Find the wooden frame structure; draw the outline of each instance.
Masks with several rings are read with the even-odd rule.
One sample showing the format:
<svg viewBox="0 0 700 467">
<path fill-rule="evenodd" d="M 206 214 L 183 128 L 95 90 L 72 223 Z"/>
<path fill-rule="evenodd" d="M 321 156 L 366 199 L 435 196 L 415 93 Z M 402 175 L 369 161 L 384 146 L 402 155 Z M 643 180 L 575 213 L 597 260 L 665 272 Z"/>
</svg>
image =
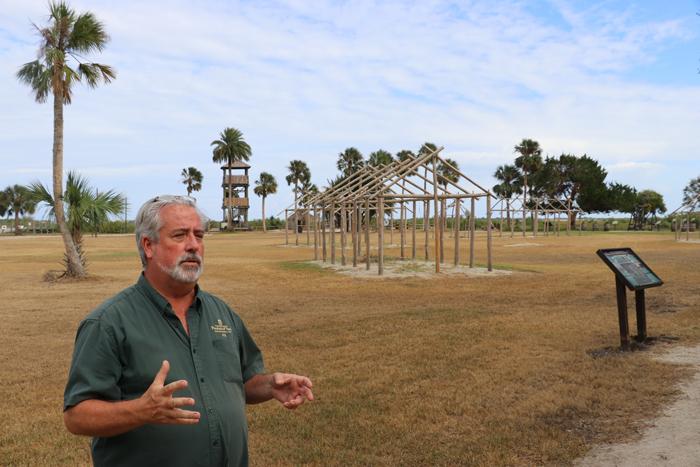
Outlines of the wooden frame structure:
<svg viewBox="0 0 700 467">
<path fill-rule="evenodd" d="M 454 232 L 454 265 L 461 264 L 461 203 L 470 202 L 470 215 L 467 221 L 469 267 L 474 267 L 474 256 L 476 225 L 474 212 L 477 201 L 486 200 L 487 234 L 487 270 L 492 271 L 492 240 L 491 203 L 494 195 L 440 157 L 441 147 L 427 154 L 377 167 L 367 165 L 334 185 L 315 195 L 302 197 L 303 211 L 308 220 L 305 225 L 313 227 L 314 259 L 335 264 L 339 252 L 341 265 L 346 266 L 348 249 L 354 268 L 362 261 L 368 271 L 371 264 L 371 222 L 374 217 L 376 226 L 377 268 L 379 276 L 384 274 L 385 220 L 388 211 L 390 222 L 390 244 L 393 244 L 394 228 L 393 211 L 398 208 L 399 248 L 401 260 L 423 256 L 425 260 L 435 259 L 435 272 L 439 274 L 441 263 L 445 262 L 444 247 L 448 225 L 448 209 L 453 211 L 451 228 Z M 437 168 L 442 166 L 447 168 L 454 176 L 454 180 L 443 177 Z M 311 243 L 311 229 L 307 229 L 307 245 Z M 419 248 L 419 223 L 423 239 Z M 289 233 L 285 230 L 285 243 L 289 245 Z M 432 249 L 430 245 L 431 231 L 433 239 Z M 284 210 L 286 219 L 289 208 Z M 298 245 L 298 229 L 295 233 Z"/>
<path fill-rule="evenodd" d="M 672 220 L 672 224 L 676 241 L 690 241 L 691 225 L 691 215 L 696 223 L 696 232 L 700 232 L 697 223 L 700 216 L 700 194 L 695 196 L 695 197 L 684 203 L 678 208 L 669 214 L 667 217 Z M 682 238 L 684 229 L 685 231 L 685 239 Z"/>
<path fill-rule="evenodd" d="M 522 235 L 526 237 L 527 227 L 526 229 L 528 213 L 532 219 L 532 236 L 538 235 L 540 215 L 544 216 L 544 228 L 543 232 L 545 236 L 550 235 L 550 221 L 555 220 L 552 233 L 558 236 L 560 232 L 560 220 L 561 214 L 566 214 L 566 234 L 570 235 L 571 225 L 570 221 L 572 213 L 579 214 L 583 212 L 578 206 L 575 201 L 544 197 L 530 199 L 526 206 L 520 194 L 512 198 L 497 198 L 492 208 L 492 213 L 499 216 L 499 236 L 503 236 L 503 214 L 506 213 L 506 221 L 511 238 L 514 236 L 516 220 L 520 222 Z"/>
</svg>

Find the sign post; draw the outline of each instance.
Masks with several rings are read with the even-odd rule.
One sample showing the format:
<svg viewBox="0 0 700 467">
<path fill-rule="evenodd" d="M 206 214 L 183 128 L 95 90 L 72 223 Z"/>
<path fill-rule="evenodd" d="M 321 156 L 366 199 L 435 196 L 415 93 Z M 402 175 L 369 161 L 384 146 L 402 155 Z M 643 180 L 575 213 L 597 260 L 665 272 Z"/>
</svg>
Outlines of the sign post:
<svg viewBox="0 0 700 467">
<path fill-rule="evenodd" d="M 625 287 L 635 291 L 635 299 L 637 323 L 637 333 L 636 340 L 643 343 L 647 336 L 646 331 L 645 296 L 643 291 L 647 288 L 659 286 L 664 283 L 641 259 L 631 248 L 615 248 L 613 249 L 598 249 L 597 254 L 608 266 L 615 273 L 618 314 L 620 331 L 621 347 L 625 349 L 629 347 L 629 330 L 626 292 Z"/>
</svg>

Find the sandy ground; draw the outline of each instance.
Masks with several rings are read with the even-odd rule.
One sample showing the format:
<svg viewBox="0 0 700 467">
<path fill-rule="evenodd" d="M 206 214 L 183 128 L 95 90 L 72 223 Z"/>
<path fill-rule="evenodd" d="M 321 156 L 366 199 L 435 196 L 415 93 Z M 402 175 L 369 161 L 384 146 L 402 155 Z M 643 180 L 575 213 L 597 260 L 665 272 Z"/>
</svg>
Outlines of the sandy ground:
<svg viewBox="0 0 700 467">
<path fill-rule="evenodd" d="M 651 421 L 650 427 L 645 430 L 641 439 L 634 442 L 600 446 L 593 449 L 582 459 L 574 464 L 580 467 L 591 466 L 639 467 L 644 466 L 700 466 L 700 404 L 700 346 L 677 348 L 658 357 L 660 360 L 671 363 L 694 366 L 697 370 L 691 379 L 679 385 L 682 396 L 666 409 L 661 417 Z"/>
<path fill-rule="evenodd" d="M 426 261 L 395 261 L 387 260 L 384 264 L 384 268 L 383 275 L 379 277 L 376 263 L 372 263 L 369 270 L 366 269 L 366 265 L 358 262 L 358 266 L 354 268 L 350 260 L 344 267 L 338 262 L 334 265 L 329 262 L 324 263 L 321 261 L 311 261 L 310 263 L 315 264 L 324 269 L 331 269 L 341 274 L 348 275 L 355 278 L 372 279 L 397 279 L 409 277 L 416 277 L 426 279 L 436 279 L 445 275 L 455 275 L 489 277 L 493 277 L 506 275 L 510 275 L 511 271 L 494 269 L 489 272 L 486 268 L 480 267 L 469 268 L 463 265 L 457 266 L 447 263 L 441 264 L 441 271 L 440 275 L 435 274 L 435 262 Z"/>
</svg>

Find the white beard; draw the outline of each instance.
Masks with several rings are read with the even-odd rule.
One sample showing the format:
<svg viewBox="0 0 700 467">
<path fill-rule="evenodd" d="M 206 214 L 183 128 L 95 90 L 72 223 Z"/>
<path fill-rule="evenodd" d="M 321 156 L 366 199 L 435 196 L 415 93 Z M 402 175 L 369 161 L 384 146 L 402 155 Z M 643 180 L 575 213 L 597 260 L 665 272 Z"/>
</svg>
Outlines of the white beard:
<svg viewBox="0 0 700 467">
<path fill-rule="evenodd" d="M 177 262 L 174 266 L 170 267 L 158 263 L 159 268 L 166 273 L 173 279 L 176 281 L 186 283 L 196 283 L 204 269 L 202 257 L 196 254 L 190 253 L 185 253 L 178 258 Z M 199 264 L 195 266 L 185 266 L 181 263 L 192 260 L 199 260 Z"/>
</svg>

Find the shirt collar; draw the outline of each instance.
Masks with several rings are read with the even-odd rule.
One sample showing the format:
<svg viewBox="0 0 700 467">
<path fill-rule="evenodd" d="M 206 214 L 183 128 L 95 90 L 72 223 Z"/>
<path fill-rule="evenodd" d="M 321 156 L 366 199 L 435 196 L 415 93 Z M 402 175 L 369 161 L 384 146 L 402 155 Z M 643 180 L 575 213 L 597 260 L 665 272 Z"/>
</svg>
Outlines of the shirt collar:
<svg viewBox="0 0 700 467">
<path fill-rule="evenodd" d="M 165 297 L 164 297 L 152 286 L 143 273 L 141 273 L 135 286 L 146 296 L 148 300 L 152 302 L 159 311 L 165 312 L 167 311 L 172 312 L 172 307 Z M 199 310 L 201 305 L 201 299 L 199 295 L 199 291 L 200 289 L 197 283 L 194 290 L 195 296 L 193 303 L 195 309 Z"/>
</svg>

